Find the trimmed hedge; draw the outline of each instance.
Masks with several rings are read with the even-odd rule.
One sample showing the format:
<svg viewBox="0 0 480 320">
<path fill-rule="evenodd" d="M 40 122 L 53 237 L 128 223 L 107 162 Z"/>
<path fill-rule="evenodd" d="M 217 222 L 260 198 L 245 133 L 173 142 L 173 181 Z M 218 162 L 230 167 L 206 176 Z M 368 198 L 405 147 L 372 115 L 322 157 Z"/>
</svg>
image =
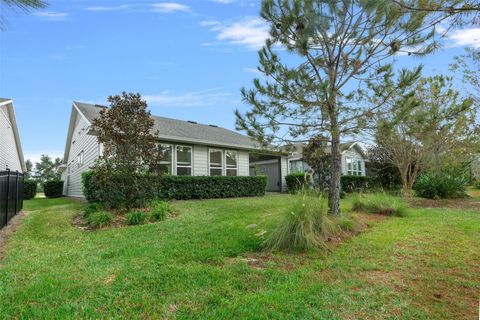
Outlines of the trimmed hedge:
<svg viewBox="0 0 480 320">
<path fill-rule="evenodd" d="M 375 188 L 374 178 L 370 176 L 363 176 L 347 175 L 343 175 L 345 176 L 341 176 L 341 187 L 344 192 L 359 192 L 369 190 Z"/>
<path fill-rule="evenodd" d="M 134 189 L 137 203 L 148 202 L 155 199 L 175 199 L 179 200 L 221 198 L 259 196 L 264 196 L 267 183 L 267 176 L 237 176 L 233 177 L 227 176 L 175 176 L 165 175 L 161 176 L 153 175 L 140 175 L 137 180 L 138 184 Z M 124 202 L 124 190 L 132 190 L 132 186 L 123 186 L 121 175 L 114 175 L 110 176 L 106 179 L 101 177 L 93 171 L 83 173 L 82 178 L 84 194 L 88 202 L 97 202 L 102 203 L 109 207 L 116 208 L 121 207 Z"/>
<path fill-rule="evenodd" d="M 44 192 L 46 197 L 48 198 L 52 198 L 61 197 L 63 194 L 63 183 L 65 182 L 58 180 L 53 180 L 45 182 L 44 187 Z"/>
<path fill-rule="evenodd" d="M 292 173 L 285 176 L 285 178 L 288 190 L 291 193 L 296 193 L 296 192 L 305 188 L 309 188 L 310 186 L 311 179 L 311 175 L 304 173 L 299 172 L 295 173 Z"/>
<path fill-rule="evenodd" d="M 24 183 L 24 198 L 25 200 L 29 200 L 34 198 L 37 192 L 37 181 L 31 180 L 25 180 Z"/>
</svg>

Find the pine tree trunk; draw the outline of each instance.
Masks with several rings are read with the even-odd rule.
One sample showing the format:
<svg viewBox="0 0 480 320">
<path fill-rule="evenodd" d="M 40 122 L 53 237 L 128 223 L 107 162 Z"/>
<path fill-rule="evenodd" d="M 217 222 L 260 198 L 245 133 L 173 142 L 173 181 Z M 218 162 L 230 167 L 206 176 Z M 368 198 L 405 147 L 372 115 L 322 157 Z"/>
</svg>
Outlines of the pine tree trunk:
<svg viewBox="0 0 480 320">
<path fill-rule="evenodd" d="M 341 159 L 340 140 L 340 136 L 338 132 L 338 128 L 337 128 L 332 131 L 331 152 L 332 158 L 332 162 L 330 174 L 329 199 L 328 198 L 329 212 L 332 215 L 340 215 L 340 209 L 341 175 Z M 336 123 L 332 125 L 336 126 Z"/>
</svg>

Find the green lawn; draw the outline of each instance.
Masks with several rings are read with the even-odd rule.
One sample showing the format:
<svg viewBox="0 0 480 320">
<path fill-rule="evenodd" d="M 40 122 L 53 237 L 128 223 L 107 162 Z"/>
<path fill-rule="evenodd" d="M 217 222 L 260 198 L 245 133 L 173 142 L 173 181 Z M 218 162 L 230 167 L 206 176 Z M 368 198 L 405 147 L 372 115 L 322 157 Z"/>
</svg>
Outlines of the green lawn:
<svg viewBox="0 0 480 320">
<path fill-rule="evenodd" d="M 248 318 L 255 319 L 471 319 L 477 318 L 480 289 L 480 213 L 475 211 L 443 209 L 413 209 L 407 218 L 389 218 L 375 224 L 366 232 L 345 242 L 328 255 L 314 254 L 278 254 L 267 257 L 256 254 L 260 241 L 255 234 L 262 229 L 271 230 L 290 200 L 288 195 L 274 195 L 263 198 L 192 201 L 177 202 L 173 205 L 179 216 L 159 223 L 94 232 L 82 231 L 71 225 L 72 216 L 81 210 L 82 205 L 67 199 L 38 199 L 25 202 L 25 209 L 31 212 L 9 243 L 6 256 L 0 263 L 0 315 L 5 318 L 63 319 L 67 318 L 216 319 Z M 259 228 L 245 227 L 257 223 Z M 342 205 L 348 207 L 348 199 Z"/>
</svg>

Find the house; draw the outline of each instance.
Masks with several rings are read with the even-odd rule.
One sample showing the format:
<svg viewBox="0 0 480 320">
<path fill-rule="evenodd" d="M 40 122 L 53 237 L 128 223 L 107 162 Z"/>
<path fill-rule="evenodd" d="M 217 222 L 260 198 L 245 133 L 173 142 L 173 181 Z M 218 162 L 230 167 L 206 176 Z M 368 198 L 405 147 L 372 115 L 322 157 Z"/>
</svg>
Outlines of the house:
<svg viewBox="0 0 480 320">
<path fill-rule="evenodd" d="M 0 98 L 0 171 L 3 171 L 7 169 L 14 171 L 25 172 L 26 168 L 18 131 L 14 109 L 13 100 L 9 99 Z"/>
<path fill-rule="evenodd" d="M 356 142 L 350 142 L 346 143 L 342 143 L 340 147 L 342 154 L 341 163 L 342 175 L 353 175 L 366 176 L 366 168 L 365 164 L 368 160 L 363 148 Z M 307 145 L 299 143 L 292 146 L 292 152 L 288 159 L 289 165 L 289 171 L 293 173 L 296 172 L 312 172 L 311 167 L 303 160 L 303 148 Z M 329 153 L 332 151 L 329 146 L 324 152 Z"/>
<path fill-rule="evenodd" d="M 152 116 L 154 120 L 154 130 L 159 132 L 159 148 L 163 155 L 162 168 L 165 174 L 180 175 L 205 176 L 223 175 L 228 176 L 247 176 L 251 174 L 267 174 L 269 181 L 267 191 L 286 191 L 285 177 L 288 173 L 287 153 L 264 149 L 248 137 L 233 131 L 213 125 L 200 124 L 193 121 L 185 121 L 156 116 Z M 98 117 L 100 112 L 105 106 L 95 105 L 78 102 L 73 102 L 64 155 L 64 162 L 60 169 L 64 186 L 64 195 L 74 197 L 83 197 L 81 174 L 93 166 L 94 162 L 102 153 L 102 147 L 98 142 L 95 134 L 91 129 L 92 120 Z M 260 162 L 266 159 L 274 161 L 272 172 L 249 172 L 250 164 L 254 162 Z"/>
</svg>

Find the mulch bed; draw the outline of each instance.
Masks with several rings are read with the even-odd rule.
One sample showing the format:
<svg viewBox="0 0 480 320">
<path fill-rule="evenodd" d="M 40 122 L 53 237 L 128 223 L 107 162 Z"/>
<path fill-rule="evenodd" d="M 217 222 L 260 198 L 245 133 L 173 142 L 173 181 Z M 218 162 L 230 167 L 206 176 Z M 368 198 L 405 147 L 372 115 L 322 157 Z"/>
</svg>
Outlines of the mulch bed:
<svg viewBox="0 0 480 320">
<path fill-rule="evenodd" d="M 438 199 L 440 200 L 418 198 L 414 198 L 409 200 L 409 204 L 413 207 L 418 208 L 438 208 L 459 209 L 463 209 L 476 210 L 480 211 L 480 201 L 471 198 L 459 199 Z"/>
</svg>

